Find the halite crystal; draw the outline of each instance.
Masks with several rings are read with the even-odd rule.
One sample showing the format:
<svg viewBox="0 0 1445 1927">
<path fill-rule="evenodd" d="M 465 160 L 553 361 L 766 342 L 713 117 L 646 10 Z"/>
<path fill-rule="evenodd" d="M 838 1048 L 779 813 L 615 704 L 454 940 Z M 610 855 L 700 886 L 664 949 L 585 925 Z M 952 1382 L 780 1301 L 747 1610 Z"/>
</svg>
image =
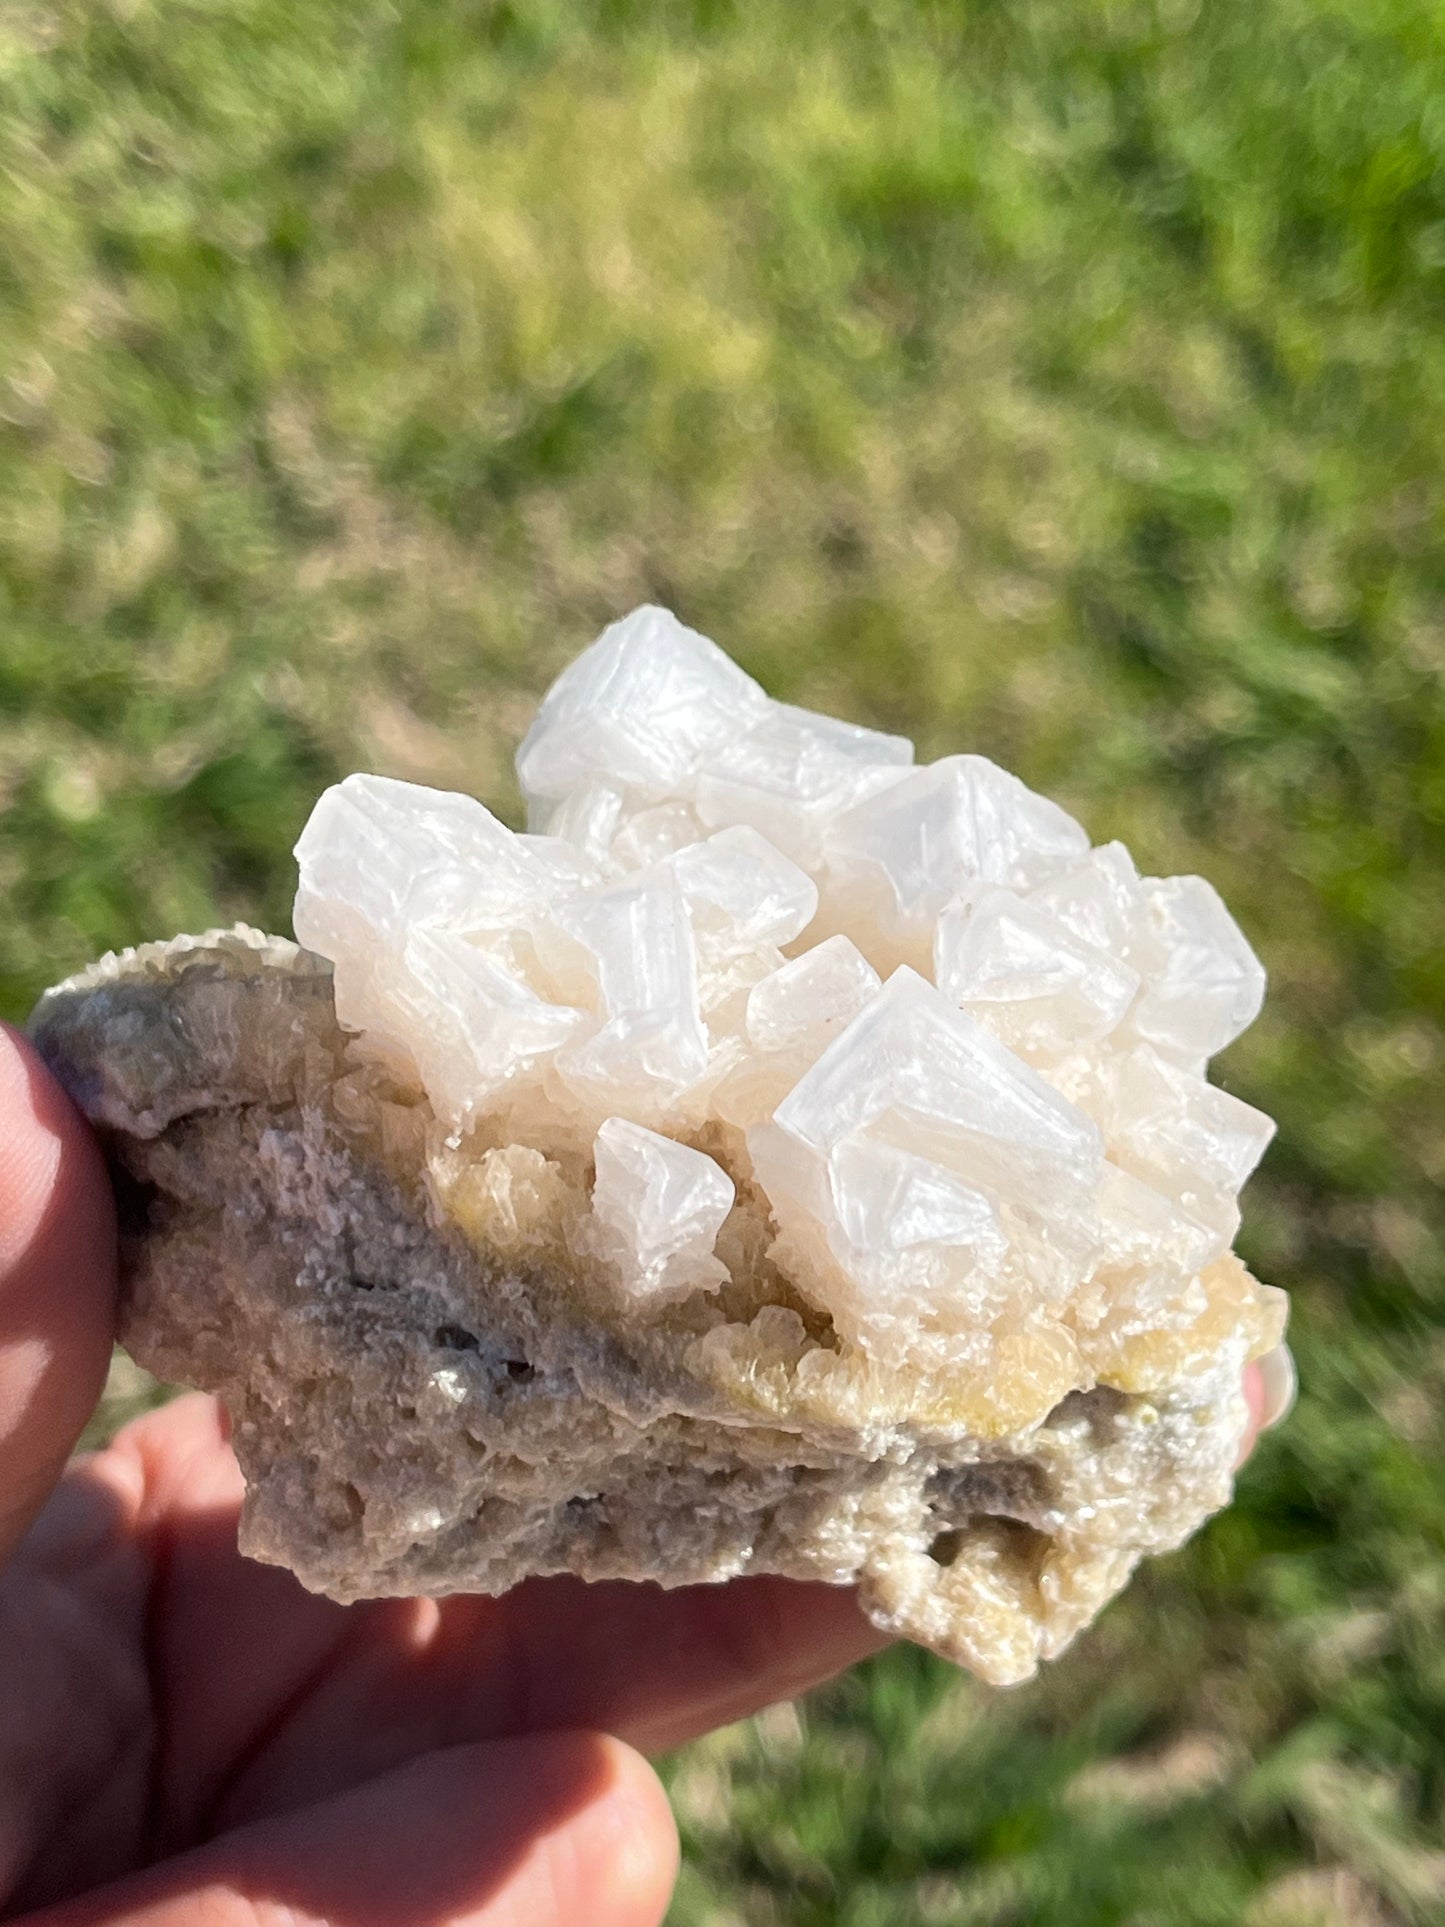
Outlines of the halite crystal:
<svg viewBox="0 0 1445 1927">
<path fill-rule="evenodd" d="M 940 913 L 934 935 L 934 974 L 939 988 L 951 1001 L 981 1017 L 1011 1048 L 1046 1061 L 1079 1045 L 1101 1041 L 1115 1029 L 1137 996 L 1141 977 L 1130 965 L 1080 936 L 1042 907 L 996 885 L 964 886 Z"/>
<path fill-rule="evenodd" d="M 1214 890 L 1200 878 L 1142 879 L 1120 844 L 1095 849 L 1066 812 L 977 754 L 915 768 L 906 741 L 777 703 L 711 643 L 659 608 L 642 608 L 609 628 L 555 683 L 517 757 L 532 829 L 514 835 L 473 800 L 359 775 L 325 793 L 298 845 L 297 936 L 335 964 L 336 1011 L 367 1056 L 422 1087 L 457 1159 L 523 1144 L 582 1186 L 585 1208 L 572 1250 L 635 1316 L 655 1316 L 723 1286 L 730 1273 L 712 1248 L 735 1203 L 788 1287 L 849 1348 L 880 1366 L 995 1372 L 1000 1430 L 1036 1422 L 1064 1392 L 1176 1350 L 1199 1319 L 1238 1220 L 1237 1193 L 1269 1140 L 1269 1120 L 1205 1081 L 1205 1061 L 1250 1022 L 1262 999 L 1263 971 Z"/>
<path fill-rule="evenodd" d="M 625 1289 L 639 1299 L 655 1300 L 722 1283 L 727 1273 L 713 1254 L 713 1244 L 734 1199 L 734 1185 L 711 1157 L 618 1116 L 605 1121 L 596 1135 L 593 1212 L 600 1231 L 599 1246 L 619 1268 Z"/>
<path fill-rule="evenodd" d="M 981 756 L 958 755 L 913 772 L 844 813 L 829 827 L 824 840 L 826 869 L 836 917 L 866 915 L 884 938 L 927 946 L 939 916 L 970 880 L 981 879 L 1017 888 L 1049 878 L 1089 851 L 1087 836 L 1063 811 Z"/>
</svg>

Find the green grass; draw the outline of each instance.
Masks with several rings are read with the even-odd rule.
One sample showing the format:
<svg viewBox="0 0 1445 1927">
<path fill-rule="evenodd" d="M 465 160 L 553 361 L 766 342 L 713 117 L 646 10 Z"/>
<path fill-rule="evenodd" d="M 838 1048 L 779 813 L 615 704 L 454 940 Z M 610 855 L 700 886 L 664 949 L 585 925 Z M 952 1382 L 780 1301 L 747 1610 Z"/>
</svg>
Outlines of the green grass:
<svg viewBox="0 0 1445 1927">
<path fill-rule="evenodd" d="M 692 1749 L 671 1772 L 688 1850 L 677 1927 L 1042 1923 L 1047 1927 L 1263 1927 L 1445 1920 L 1445 1333 L 1441 1332 L 1445 926 L 1445 18 L 1430 0 L 1012 0 L 1012 4 L 613 0 L 12 0 L 0 21 L 0 1011 L 20 1017 L 43 984 L 104 948 L 239 916 L 285 927 L 292 841 L 320 784 L 355 765 L 473 789 L 513 813 L 510 752 L 539 689 L 608 616 L 652 596 L 716 635 L 779 694 L 1000 758 L 1160 870 L 1201 869 L 1224 889 L 1272 972 L 1267 1014 L 1222 1064 L 1224 1082 L 1280 1117 L 1280 1137 L 1247 1198 L 1246 1256 L 1294 1294 L 1304 1400 L 1243 1476 L 1240 1503 L 1180 1555 L 1158 1564 L 1043 1681 L 993 1696 L 916 1652 L 889 1654 L 813 1700 Z"/>
</svg>

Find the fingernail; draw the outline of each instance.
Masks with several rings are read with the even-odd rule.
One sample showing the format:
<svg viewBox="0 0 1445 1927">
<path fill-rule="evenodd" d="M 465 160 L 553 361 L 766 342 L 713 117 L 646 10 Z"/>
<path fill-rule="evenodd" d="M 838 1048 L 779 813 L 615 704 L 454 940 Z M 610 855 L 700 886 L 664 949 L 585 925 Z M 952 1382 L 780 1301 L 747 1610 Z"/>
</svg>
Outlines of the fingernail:
<svg viewBox="0 0 1445 1927">
<path fill-rule="evenodd" d="M 1295 1402 L 1298 1386 L 1297 1374 L 1292 1354 L 1288 1346 L 1282 1342 L 1256 1361 L 1263 1392 L 1263 1407 L 1261 1415 L 1261 1430 L 1268 1430 L 1283 1420 Z"/>
</svg>

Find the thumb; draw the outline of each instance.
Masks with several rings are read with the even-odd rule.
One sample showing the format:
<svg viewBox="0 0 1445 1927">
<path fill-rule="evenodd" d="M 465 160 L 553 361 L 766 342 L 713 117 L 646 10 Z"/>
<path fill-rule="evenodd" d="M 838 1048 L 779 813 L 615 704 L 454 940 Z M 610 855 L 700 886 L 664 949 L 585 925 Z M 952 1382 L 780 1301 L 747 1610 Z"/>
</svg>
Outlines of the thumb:
<svg viewBox="0 0 1445 1927">
<path fill-rule="evenodd" d="M 253 1927 L 280 1920 L 294 1927 L 660 1927 L 677 1868 L 677 1836 L 661 1785 L 644 1760 L 620 1742 L 592 1732 L 561 1732 L 451 1749 L 421 1757 L 339 1797 L 241 1828 L 148 1870 L 17 1920 L 16 1927 Z"/>
<path fill-rule="evenodd" d="M 113 1337 L 115 1270 L 112 1201 L 103 1163 L 89 1129 L 26 1041 L 11 1028 L 0 1023 L 0 1564 L 8 1557 L 48 1494 L 95 1403 L 102 1386 Z"/>
</svg>

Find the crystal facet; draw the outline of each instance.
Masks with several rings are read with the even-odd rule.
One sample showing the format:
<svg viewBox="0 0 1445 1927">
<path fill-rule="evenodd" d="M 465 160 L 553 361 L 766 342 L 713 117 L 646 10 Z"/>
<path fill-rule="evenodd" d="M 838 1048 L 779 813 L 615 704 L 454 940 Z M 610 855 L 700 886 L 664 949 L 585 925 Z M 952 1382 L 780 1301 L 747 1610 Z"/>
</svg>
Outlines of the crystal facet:
<svg viewBox="0 0 1445 1927">
<path fill-rule="evenodd" d="M 720 1285 L 727 1273 L 712 1253 L 717 1234 L 734 1201 L 734 1184 L 716 1162 L 705 1154 L 618 1116 L 603 1122 L 595 1139 L 593 1209 L 601 1249 L 614 1260 L 624 1290 L 635 1299 L 654 1301 Z"/>
<path fill-rule="evenodd" d="M 959 894 L 940 914 L 934 937 L 935 978 L 947 997 L 979 1018 L 999 1039 L 1033 1059 L 1056 1057 L 1110 1035 L 1134 1001 L 1140 986 L 1139 973 L 1125 962 L 1079 936 L 1037 904 L 999 887 L 986 885 Z"/>
<path fill-rule="evenodd" d="M 643 607 L 613 625 L 556 680 L 518 754 L 518 773 L 531 797 L 563 802 L 576 790 L 597 782 L 632 790 L 658 802 L 683 794 L 691 778 L 770 711 L 769 700 L 761 688 L 714 645 L 661 608 Z"/>
<path fill-rule="evenodd" d="M 829 894 L 850 918 L 859 915 L 875 920 L 884 939 L 920 945 L 925 956 L 939 913 L 964 885 L 979 879 L 1017 888 L 1051 877 L 1088 852 L 1087 836 L 1065 812 L 983 757 L 959 754 L 912 772 L 836 818 L 825 838 Z"/>
</svg>

